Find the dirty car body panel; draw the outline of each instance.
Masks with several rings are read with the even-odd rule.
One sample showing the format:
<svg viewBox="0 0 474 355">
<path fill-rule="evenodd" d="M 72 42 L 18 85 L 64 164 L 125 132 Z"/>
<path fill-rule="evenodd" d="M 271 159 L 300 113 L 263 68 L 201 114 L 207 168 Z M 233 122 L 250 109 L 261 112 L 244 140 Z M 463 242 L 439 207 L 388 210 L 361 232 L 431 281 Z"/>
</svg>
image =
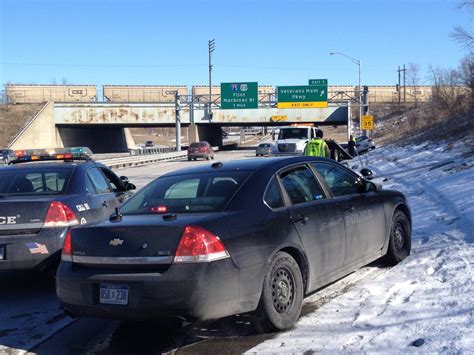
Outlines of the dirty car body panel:
<svg viewBox="0 0 474 355">
<path fill-rule="evenodd" d="M 352 171 L 329 159 L 300 156 L 298 157 L 257 159 L 220 163 L 179 170 L 159 177 L 126 202 L 121 209 L 122 213 L 97 225 L 74 227 L 70 232 L 71 253 L 63 258 L 57 273 L 56 290 L 62 307 L 71 314 L 119 319 L 146 319 L 164 316 L 179 316 L 194 320 L 211 319 L 255 310 L 260 302 L 263 282 L 273 257 L 282 250 L 295 258 L 302 275 L 305 295 L 386 254 L 391 219 L 397 206 L 406 205 L 405 197 L 400 192 L 380 190 Z M 217 259 L 204 261 L 196 259 L 183 262 L 181 249 L 189 241 L 187 233 L 191 230 L 213 236 L 224 249 Z M 370 213 L 357 214 L 356 208 L 371 209 Z M 365 236 L 360 233 L 363 229 L 376 231 Z"/>
<path fill-rule="evenodd" d="M 0 167 L 0 271 L 27 269 L 54 269 L 59 264 L 60 252 L 67 229 L 72 225 L 94 223 L 105 219 L 130 195 L 118 177 L 106 167 L 92 161 L 85 162 L 57 162 L 25 163 Z M 96 191 L 96 183 L 102 190 Z M 91 181 L 89 175 L 95 180 Z"/>
</svg>

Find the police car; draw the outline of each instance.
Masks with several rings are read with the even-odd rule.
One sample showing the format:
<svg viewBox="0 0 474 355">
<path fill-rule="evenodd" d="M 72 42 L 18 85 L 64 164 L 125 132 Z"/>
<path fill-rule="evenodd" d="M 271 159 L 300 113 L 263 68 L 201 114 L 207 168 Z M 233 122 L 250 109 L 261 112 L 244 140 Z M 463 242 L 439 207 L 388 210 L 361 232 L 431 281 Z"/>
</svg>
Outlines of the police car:
<svg viewBox="0 0 474 355">
<path fill-rule="evenodd" d="M 105 219 L 131 195 L 131 190 L 137 188 L 124 177 L 118 177 L 107 167 L 91 160 L 92 152 L 87 147 L 47 150 L 16 150 L 14 159 L 9 165 L 0 167 L 0 271 L 26 269 L 54 270 L 60 259 L 60 252 L 67 229 L 72 226 L 97 222 Z"/>
</svg>

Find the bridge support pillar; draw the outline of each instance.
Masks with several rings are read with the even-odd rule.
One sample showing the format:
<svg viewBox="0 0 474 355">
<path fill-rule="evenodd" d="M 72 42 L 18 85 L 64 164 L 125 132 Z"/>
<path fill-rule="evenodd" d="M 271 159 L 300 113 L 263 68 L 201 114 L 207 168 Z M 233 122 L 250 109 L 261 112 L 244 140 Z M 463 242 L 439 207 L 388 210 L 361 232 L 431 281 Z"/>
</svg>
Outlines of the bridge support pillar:
<svg viewBox="0 0 474 355">
<path fill-rule="evenodd" d="M 136 147 L 136 143 L 130 130 L 130 129 L 125 127 L 124 129 L 123 127 L 127 148 L 129 149 L 133 149 Z"/>
<path fill-rule="evenodd" d="M 191 124 L 188 128 L 188 139 L 189 143 L 201 141 L 200 140 L 198 126 L 195 124 Z"/>
</svg>

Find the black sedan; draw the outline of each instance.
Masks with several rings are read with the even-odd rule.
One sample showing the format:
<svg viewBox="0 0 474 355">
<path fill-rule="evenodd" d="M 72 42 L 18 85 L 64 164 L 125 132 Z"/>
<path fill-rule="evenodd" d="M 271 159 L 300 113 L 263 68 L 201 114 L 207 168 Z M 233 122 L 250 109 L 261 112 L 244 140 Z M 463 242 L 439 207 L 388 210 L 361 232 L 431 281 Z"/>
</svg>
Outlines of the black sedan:
<svg viewBox="0 0 474 355">
<path fill-rule="evenodd" d="M 400 192 L 384 190 L 329 158 L 301 157 L 258 159 L 220 163 L 181 170 L 167 174 L 153 181 L 124 204 L 119 213 L 98 225 L 72 228 L 66 237 L 57 278 L 56 290 L 61 304 L 69 314 L 87 316 L 137 320 L 165 316 L 179 316 L 193 320 L 211 319 L 256 310 L 276 329 L 287 329 L 299 318 L 303 296 L 379 258 L 393 265 L 409 255 L 411 246 L 411 219 L 406 199 Z"/>
<path fill-rule="evenodd" d="M 56 268 L 60 260 L 60 251 L 67 231 L 70 226 L 101 221 L 108 218 L 111 213 L 125 201 L 134 185 L 120 179 L 107 167 L 91 160 L 81 153 L 81 157 L 65 152 L 52 154 L 36 150 L 32 153 L 28 151 L 17 151 L 15 159 L 17 164 L 0 167 L 0 271 L 27 269 L 35 268 L 48 271 Z"/>
</svg>

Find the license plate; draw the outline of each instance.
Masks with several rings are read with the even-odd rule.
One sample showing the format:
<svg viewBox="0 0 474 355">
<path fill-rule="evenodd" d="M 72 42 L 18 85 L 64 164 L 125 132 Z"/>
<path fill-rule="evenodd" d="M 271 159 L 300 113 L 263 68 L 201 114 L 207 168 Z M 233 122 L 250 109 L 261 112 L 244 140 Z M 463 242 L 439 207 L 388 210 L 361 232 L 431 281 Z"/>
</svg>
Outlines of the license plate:
<svg viewBox="0 0 474 355">
<path fill-rule="evenodd" d="M 128 285 L 108 284 L 100 284 L 100 298 L 99 300 L 101 304 L 124 305 L 128 305 L 128 292 L 129 288 Z"/>
<path fill-rule="evenodd" d="M 5 258 L 5 247 L 4 245 L 0 245 L 0 260 L 4 260 Z"/>
</svg>

